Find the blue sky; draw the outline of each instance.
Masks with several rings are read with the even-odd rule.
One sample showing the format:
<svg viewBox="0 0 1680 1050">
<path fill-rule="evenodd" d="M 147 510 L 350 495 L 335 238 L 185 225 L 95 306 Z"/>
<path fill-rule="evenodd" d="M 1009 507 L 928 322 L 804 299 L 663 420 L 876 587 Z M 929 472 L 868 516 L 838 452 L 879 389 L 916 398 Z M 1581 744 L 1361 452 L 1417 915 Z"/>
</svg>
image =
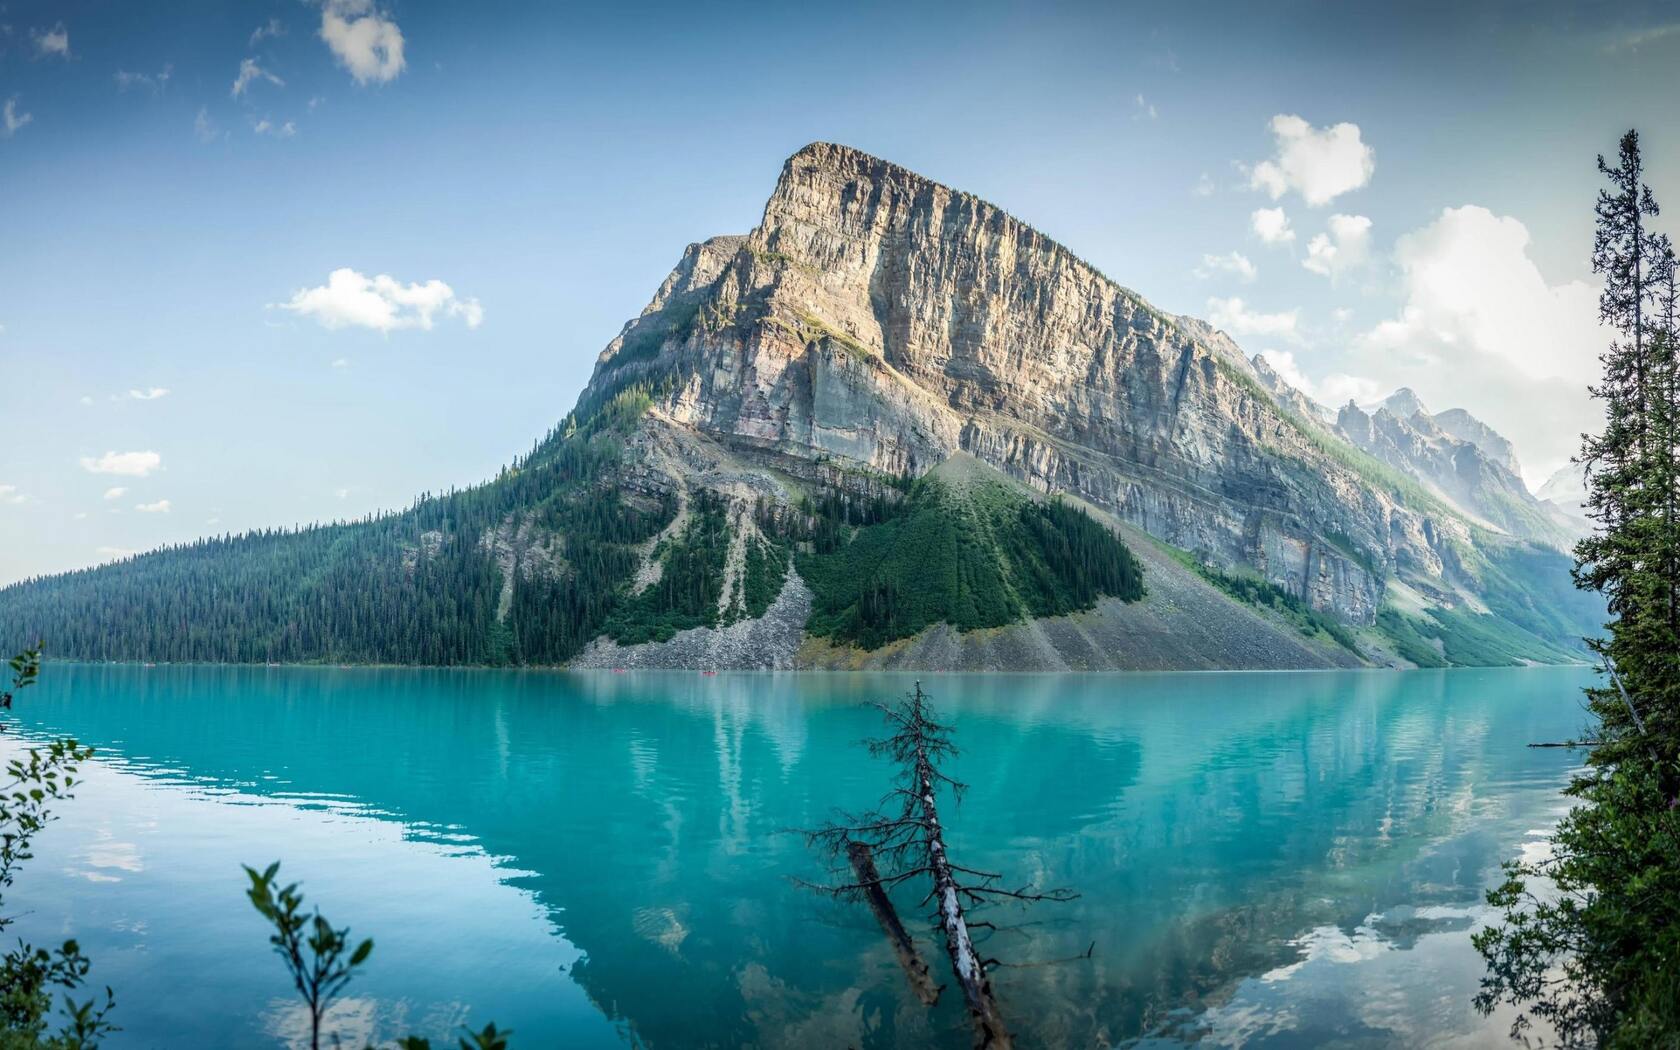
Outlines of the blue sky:
<svg viewBox="0 0 1680 1050">
<path fill-rule="evenodd" d="M 1411 5 L 1401 17 L 1356 4 L 1128 5 L 620 5 L 598 8 L 341 0 L 242 4 L 8 3 L 0 24 L 0 578 L 0 583 L 210 533 L 362 515 L 485 478 L 565 415 L 602 347 L 645 303 L 687 242 L 752 228 L 785 157 L 810 140 L 844 141 L 1001 204 L 1166 309 L 1213 319 L 1253 352 L 1267 352 L 1325 402 L 1365 399 L 1409 382 L 1435 410 L 1462 405 L 1510 434 L 1534 482 L 1562 463 L 1594 412 L 1580 390 L 1596 352 L 1589 253 L 1595 157 L 1631 125 L 1643 130 L 1654 190 L 1680 209 L 1680 11 L 1660 5 Z"/>
</svg>

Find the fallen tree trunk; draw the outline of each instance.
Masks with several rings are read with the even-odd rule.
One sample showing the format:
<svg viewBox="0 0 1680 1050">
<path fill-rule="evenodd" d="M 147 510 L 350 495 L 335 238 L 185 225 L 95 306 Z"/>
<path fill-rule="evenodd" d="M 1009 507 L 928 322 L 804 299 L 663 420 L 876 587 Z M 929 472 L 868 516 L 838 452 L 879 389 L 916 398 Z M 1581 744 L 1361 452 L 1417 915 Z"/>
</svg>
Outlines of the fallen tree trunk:
<svg viewBox="0 0 1680 1050">
<path fill-rule="evenodd" d="M 869 844 L 855 840 L 847 844 L 847 853 L 862 893 L 891 945 L 915 995 L 924 1005 L 934 1006 L 943 988 L 933 980 L 928 966 L 916 950 L 913 942 L 884 888 Z"/>
<path fill-rule="evenodd" d="M 960 886 L 947 855 L 935 802 L 935 772 L 927 748 L 918 741 L 915 747 L 914 775 L 920 790 L 919 807 L 927 838 L 927 858 L 934 889 L 931 895 L 937 904 L 939 922 L 945 934 L 946 947 L 974 1029 L 974 1046 L 986 1050 L 1012 1050 L 1012 1039 L 1002 1019 L 985 964 L 976 953 L 961 902 Z M 919 682 L 915 686 L 914 709 L 919 720 L 923 699 Z"/>
</svg>

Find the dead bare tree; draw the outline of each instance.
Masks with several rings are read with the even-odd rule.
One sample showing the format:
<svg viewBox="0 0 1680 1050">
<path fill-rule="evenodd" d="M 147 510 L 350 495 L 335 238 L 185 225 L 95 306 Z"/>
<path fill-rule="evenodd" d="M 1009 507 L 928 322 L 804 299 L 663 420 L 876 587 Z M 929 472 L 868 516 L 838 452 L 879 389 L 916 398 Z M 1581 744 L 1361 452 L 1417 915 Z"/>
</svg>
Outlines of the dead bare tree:
<svg viewBox="0 0 1680 1050">
<path fill-rule="evenodd" d="M 967 786 L 942 772 L 940 765 L 957 753 L 949 728 L 934 717 L 919 681 L 906 699 L 894 705 L 878 704 L 892 734 L 868 744 L 871 755 L 889 758 L 899 769 L 893 786 L 873 811 L 851 816 L 806 834 L 809 842 L 829 855 L 837 871 L 850 870 L 853 877 L 836 885 L 815 887 L 839 898 L 868 900 L 891 939 L 893 925 L 903 931 L 886 893 L 900 885 L 926 879 L 928 889 L 920 904 L 934 906 L 933 924 L 940 932 L 974 1030 L 974 1045 L 992 1050 L 1008 1050 L 1013 1042 L 1000 1012 L 988 973 L 999 961 L 982 957 L 974 946 L 973 930 L 994 928 L 991 923 L 970 921 L 967 910 L 998 902 L 1069 901 L 1078 895 L 1064 889 L 1009 889 L 1000 885 L 1001 875 L 966 867 L 951 860 L 937 806 L 943 789 L 959 802 Z M 914 988 L 917 982 L 913 965 L 904 963 Z M 919 965 L 912 944 L 907 950 Z M 883 905 L 892 918 L 882 918 Z"/>
</svg>

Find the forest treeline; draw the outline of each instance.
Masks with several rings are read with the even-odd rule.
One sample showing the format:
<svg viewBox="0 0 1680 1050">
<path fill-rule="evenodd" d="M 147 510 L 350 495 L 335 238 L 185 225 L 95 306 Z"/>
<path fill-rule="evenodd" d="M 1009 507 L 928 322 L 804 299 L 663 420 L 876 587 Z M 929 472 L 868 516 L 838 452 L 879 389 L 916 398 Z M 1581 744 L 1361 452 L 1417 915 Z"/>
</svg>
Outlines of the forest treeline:
<svg viewBox="0 0 1680 1050">
<path fill-rule="evenodd" d="M 574 414 L 486 485 L 421 498 L 405 511 L 357 521 L 198 540 L 91 569 L 23 581 L 0 591 L 0 639 L 16 647 L 43 638 L 55 656 L 104 661 L 550 666 L 565 663 L 602 634 L 624 644 L 665 640 L 677 631 L 764 615 L 794 563 L 817 595 L 812 631 L 871 649 L 944 620 L 966 630 L 1091 608 L 1103 595 L 1135 600 L 1143 594 L 1142 569 L 1123 542 L 1082 508 L 1058 501 L 1036 501 L 995 482 L 959 498 L 937 480 L 855 473 L 787 507 L 760 502 L 737 513 L 727 498 L 701 490 L 689 495 L 633 487 L 624 478 L 624 440 L 652 400 L 650 388 L 632 384 L 580 417 Z M 657 538 L 658 578 L 640 591 L 631 586 L 648 544 Z M 725 563 L 732 543 L 745 530 L 741 577 L 731 585 Z M 682 528 L 663 535 L 685 509 Z"/>
</svg>

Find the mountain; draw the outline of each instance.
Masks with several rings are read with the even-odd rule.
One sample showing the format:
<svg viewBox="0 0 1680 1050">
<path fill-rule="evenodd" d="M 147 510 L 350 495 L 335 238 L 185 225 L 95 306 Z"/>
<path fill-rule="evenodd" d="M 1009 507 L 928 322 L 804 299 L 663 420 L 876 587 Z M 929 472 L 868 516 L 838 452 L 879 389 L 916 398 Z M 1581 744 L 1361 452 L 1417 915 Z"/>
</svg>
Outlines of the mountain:
<svg viewBox="0 0 1680 1050">
<path fill-rule="evenodd" d="M 1350 403 L 1336 413 L 1335 431 L 1344 440 L 1412 478 L 1470 520 L 1513 536 L 1567 551 L 1581 532 L 1573 519 L 1531 494 L 1519 474 L 1520 468 L 1511 442 L 1461 408 L 1432 415 L 1413 391 L 1404 387 L 1369 409 Z"/>
<path fill-rule="evenodd" d="M 1464 509 L 1416 476 L 1338 437 L 1216 328 L 1164 313 L 1001 209 L 852 148 L 816 142 L 788 159 L 756 229 L 691 245 L 644 310 L 607 345 L 572 413 L 492 482 L 368 521 L 202 542 L 0 590 L 0 638 L 46 637 L 57 653 L 94 658 L 695 666 L 887 666 L 949 668 L 1264 667 L 1574 660 L 1598 610 L 1569 586 L 1568 562 L 1556 548 Z"/>
<path fill-rule="evenodd" d="M 1537 498 L 1551 505 L 1573 522 L 1579 534 L 1584 535 L 1592 531 L 1593 523 L 1587 515 L 1586 499 L 1588 492 L 1585 476 L 1581 466 L 1567 463 L 1552 474 L 1536 493 Z"/>
</svg>

